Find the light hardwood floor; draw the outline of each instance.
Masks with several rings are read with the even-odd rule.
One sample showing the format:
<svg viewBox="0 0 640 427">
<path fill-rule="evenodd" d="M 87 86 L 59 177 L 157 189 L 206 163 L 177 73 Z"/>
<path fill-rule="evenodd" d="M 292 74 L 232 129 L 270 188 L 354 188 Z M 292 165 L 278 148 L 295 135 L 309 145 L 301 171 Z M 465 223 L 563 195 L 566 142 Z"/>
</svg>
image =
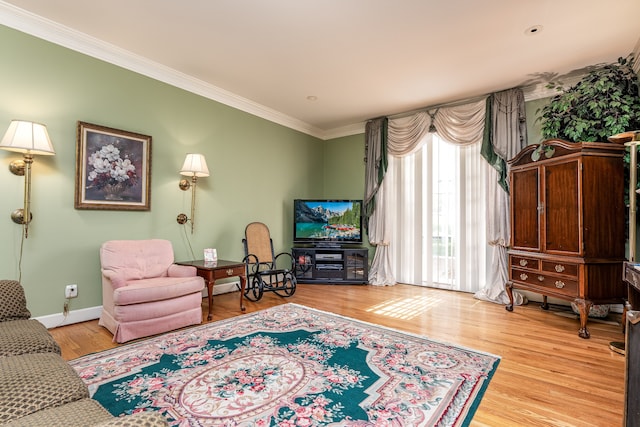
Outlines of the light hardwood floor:
<svg viewBox="0 0 640 427">
<path fill-rule="evenodd" d="M 300 284 L 295 295 L 287 300 L 267 292 L 259 303 L 246 302 L 247 312 L 291 302 L 347 316 L 501 356 L 501 361 L 476 413 L 471 426 L 622 426 L 624 400 L 624 357 L 608 349 L 609 341 L 624 341 L 624 336 L 619 325 L 620 315 L 610 315 L 611 322 L 589 322 L 591 339 L 578 338 L 579 320 L 560 315 L 562 309 L 552 306 L 550 311 L 543 311 L 537 303 L 516 307 L 511 314 L 501 305 L 476 300 L 469 294 L 403 285 L 388 287 Z M 67 360 L 116 346 L 109 332 L 97 325 L 97 320 L 56 328 L 50 331 L 62 347 L 63 357 Z M 240 315 L 238 293 L 214 296 L 214 321 Z M 203 314 L 207 309 L 206 298 L 203 302 Z"/>
</svg>

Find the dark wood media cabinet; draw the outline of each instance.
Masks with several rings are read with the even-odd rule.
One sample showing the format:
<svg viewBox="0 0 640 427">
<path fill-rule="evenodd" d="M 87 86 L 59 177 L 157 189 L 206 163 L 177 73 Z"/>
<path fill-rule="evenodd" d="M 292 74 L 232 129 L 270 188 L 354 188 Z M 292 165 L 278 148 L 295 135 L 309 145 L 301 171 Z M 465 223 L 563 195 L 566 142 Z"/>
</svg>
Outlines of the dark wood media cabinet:
<svg viewBox="0 0 640 427">
<path fill-rule="evenodd" d="M 293 247 L 292 252 L 294 263 L 294 275 L 299 283 L 353 284 L 368 284 L 368 249 L 359 247 L 324 248 L 320 247 Z"/>
</svg>

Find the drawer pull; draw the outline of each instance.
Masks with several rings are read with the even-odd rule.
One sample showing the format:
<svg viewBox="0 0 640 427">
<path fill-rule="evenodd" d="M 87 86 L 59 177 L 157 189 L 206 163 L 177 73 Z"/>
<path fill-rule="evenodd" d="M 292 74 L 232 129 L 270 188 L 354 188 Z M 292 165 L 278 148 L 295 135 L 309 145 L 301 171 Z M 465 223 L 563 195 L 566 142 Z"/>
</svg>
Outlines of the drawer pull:
<svg viewBox="0 0 640 427">
<path fill-rule="evenodd" d="M 524 281 L 526 281 L 528 277 L 528 275 L 524 273 L 521 273 L 520 275 L 520 279 Z"/>
<path fill-rule="evenodd" d="M 233 271 L 235 270 L 231 269 L 227 269 L 226 272 L 228 276 L 232 276 L 233 275 Z"/>
<path fill-rule="evenodd" d="M 563 265 L 559 264 L 558 263 L 555 267 L 555 271 L 559 273 L 562 273 L 565 269 L 565 267 Z"/>
<path fill-rule="evenodd" d="M 525 266 L 527 266 L 528 262 L 527 260 L 523 259 L 522 258 L 519 262 L 520 265 L 524 267 Z"/>
<path fill-rule="evenodd" d="M 540 275 L 540 276 L 537 277 L 538 281 L 543 282 L 545 278 L 545 277 Z"/>
<path fill-rule="evenodd" d="M 555 284 L 556 288 L 557 288 L 561 289 L 565 287 L 565 283 L 559 280 L 555 282 Z"/>
</svg>

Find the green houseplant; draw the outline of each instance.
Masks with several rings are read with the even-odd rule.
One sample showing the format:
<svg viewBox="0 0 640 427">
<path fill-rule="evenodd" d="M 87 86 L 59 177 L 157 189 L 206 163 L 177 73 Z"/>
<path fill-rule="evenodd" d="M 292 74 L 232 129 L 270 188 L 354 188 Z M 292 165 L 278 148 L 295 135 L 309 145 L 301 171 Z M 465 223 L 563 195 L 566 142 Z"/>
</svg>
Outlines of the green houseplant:
<svg viewBox="0 0 640 427">
<path fill-rule="evenodd" d="M 549 86 L 557 88 L 560 93 L 551 98 L 549 103 L 540 110 L 541 131 L 544 138 L 557 138 L 575 142 L 607 142 L 608 136 L 631 130 L 640 129 L 640 98 L 638 78 L 632 68 L 633 58 L 619 58 L 617 63 L 604 65 L 591 71 L 575 85 L 566 89 L 560 84 L 551 82 Z"/>
<path fill-rule="evenodd" d="M 638 77 L 633 70 L 633 55 L 626 58 L 619 58 L 617 62 L 593 69 L 575 85 L 565 89 L 561 83 L 550 82 L 549 87 L 554 87 L 560 92 L 551 98 L 549 103 L 538 110 L 542 136 L 546 139 L 557 138 L 573 142 L 607 142 L 607 137 L 627 131 L 640 129 L 640 94 Z M 629 152 L 624 157 L 626 180 L 629 176 Z M 625 202 L 628 203 L 628 184 L 625 188 Z"/>
</svg>

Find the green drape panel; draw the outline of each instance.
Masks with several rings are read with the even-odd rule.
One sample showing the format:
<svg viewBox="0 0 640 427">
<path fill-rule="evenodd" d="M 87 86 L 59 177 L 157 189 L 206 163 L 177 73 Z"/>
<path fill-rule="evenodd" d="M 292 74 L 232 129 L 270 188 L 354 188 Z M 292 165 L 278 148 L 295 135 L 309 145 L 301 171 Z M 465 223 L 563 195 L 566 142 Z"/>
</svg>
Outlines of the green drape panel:
<svg viewBox="0 0 640 427">
<path fill-rule="evenodd" d="M 377 170 L 377 186 L 372 197 L 365 201 L 364 214 L 366 219 L 365 224 L 366 228 L 368 228 L 368 218 L 372 215 L 375 208 L 376 199 L 375 194 L 377 191 L 383 180 L 388 167 L 388 156 L 387 152 L 388 138 L 388 118 L 386 117 L 380 119 L 376 119 L 381 121 L 378 135 L 373 136 L 369 127 L 374 125 L 374 121 L 368 122 L 365 134 L 367 139 L 365 142 L 368 152 L 373 147 L 369 138 L 380 138 L 379 152 L 375 153 L 367 152 L 367 167 L 375 167 Z"/>
<path fill-rule="evenodd" d="M 509 194 L 506 161 L 496 154 L 493 147 L 493 115 L 492 111 L 493 95 L 489 95 L 486 100 L 485 126 L 481 151 L 482 156 L 497 172 L 498 170 L 499 177 L 498 184 Z"/>
<path fill-rule="evenodd" d="M 388 118 L 384 117 L 382 124 L 381 141 L 380 166 L 378 172 L 378 184 L 380 185 L 382 182 L 386 173 L 388 166 L 388 151 L 387 147 L 388 143 Z"/>
</svg>

